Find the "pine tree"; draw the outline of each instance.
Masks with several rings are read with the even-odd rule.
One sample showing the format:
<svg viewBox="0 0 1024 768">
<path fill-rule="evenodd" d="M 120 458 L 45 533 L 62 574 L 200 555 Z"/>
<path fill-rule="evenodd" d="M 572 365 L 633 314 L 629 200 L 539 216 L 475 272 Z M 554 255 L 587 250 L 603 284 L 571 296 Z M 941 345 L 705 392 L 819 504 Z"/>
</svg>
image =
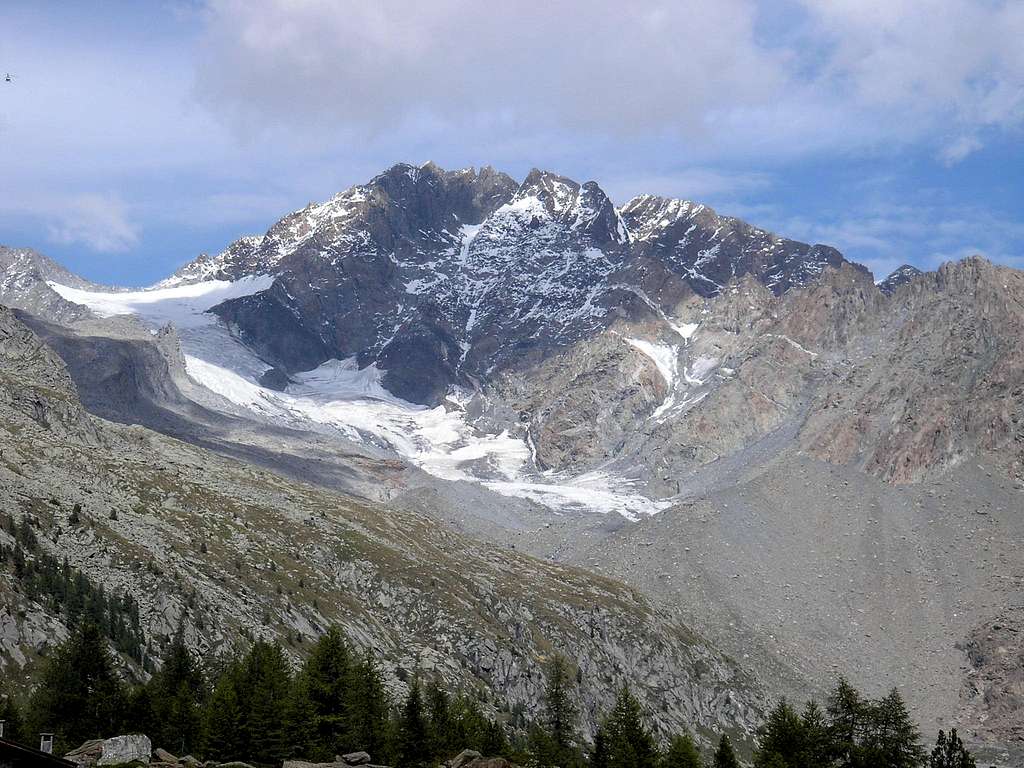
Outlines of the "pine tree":
<svg viewBox="0 0 1024 768">
<path fill-rule="evenodd" d="M 652 734 L 644 725 L 642 711 L 639 704 L 625 686 L 617 696 L 615 706 L 603 725 L 608 761 L 611 766 L 629 765 L 635 768 L 654 768 L 658 761 L 658 754 Z"/>
<path fill-rule="evenodd" d="M 28 737 L 24 724 L 21 709 L 11 694 L 5 691 L 0 683 L 0 720 L 4 721 L 4 731 L 3 738 L 15 741 L 23 740 Z"/>
<path fill-rule="evenodd" d="M 589 764 L 590 768 L 611 768 L 611 761 L 609 752 L 608 733 L 605 725 L 601 724 L 596 730 Z"/>
<path fill-rule="evenodd" d="M 759 739 L 759 746 L 754 763 L 757 768 L 766 768 L 779 758 L 783 764 L 797 768 L 805 751 L 805 735 L 803 723 L 791 706 L 784 699 L 773 708 L 760 732 Z"/>
<path fill-rule="evenodd" d="M 566 660 L 560 655 L 555 655 L 550 662 L 545 693 L 546 725 L 551 736 L 555 750 L 556 764 L 563 768 L 568 768 L 580 762 L 577 726 L 579 714 L 571 695 L 572 677 Z"/>
<path fill-rule="evenodd" d="M 662 768 L 703 768 L 703 762 L 692 738 L 687 732 L 673 736 L 661 762 Z"/>
<path fill-rule="evenodd" d="M 310 751 L 310 758 L 322 761 L 332 760 L 335 754 L 344 753 L 356 748 L 351 738 L 350 729 L 351 711 L 349 698 L 352 675 L 351 654 L 346 640 L 340 628 L 332 626 L 316 643 L 299 676 L 298 684 L 301 692 L 308 700 L 308 710 L 313 716 L 312 726 L 314 742 Z"/>
<path fill-rule="evenodd" d="M 564 656 L 554 655 L 548 665 L 544 702 L 545 708 L 541 723 L 531 729 L 530 740 L 531 747 L 539 767 L 556 766 L 563 768 L 579 765 L 582 761 L 577 732 L 578 712 L 570 691 L 574 680 Z"/>
<path fill-rule="evenodd" d="M 56 734 L 55 751 L 74 747 L 91 738 L 105 738 L 116 734 L 125 702 L 124 690 L 114 671 L 113 662 L 107 649 L 105 640 L 94 623 L 82 622 L 73 635 L 45 661 L 39 683 L 31 704 L 33 731 L 48 731 Z"/>
<path fill-rule="evenodd" d="M 152 698 L 150 685 L 139 685 L 128 695 L 128 703 L 124 725 L 126 730 L 132 733 L 155 734 L 159 732 L 160 722 L 156 714 Z M 159 747 L 159 741 L 153 745 Z"/>
<path fill-rule="evenodd" d="M 418 679 L 414 679 L 403 707 L 400 723 L 397 768 L 422 768 L 430 763 L 427 724 L 424 710 L 421 687 Z"/>
<path fill-rule="evenodd" d="M 308 692 L 307 680 L 301 672 L 293 683 L 285 709 L 285 738 L 290 756 L 294 758 L 313 758 L 322 759 L 323 751 L 318 749 L 316 733 L 317 715 Z"/>
<path fill-rule="evenodd" d="M 450 700 L 447 694 L 435 679 L 427 690 L 427 702 L 429 713 L 429 722 L 428 731 L 430 754 L 436 758 L 445 758 L 453 756 L 461 748 L 457 743 L 457 731 Z"/>
<path fill-rule="evenodd" d="M 490 757 L 504 756 L 508 755 L 510 747 L 508 740 L 503 727 L 499 722 L 485 719 L 480 738 L 480 752 Z"/>
<path fill-rule="evenodd" d="M 236 761 L 249 759 L 243 734 L 244 714 L 239 696 L 242 674 L 241 661 L 232 661 L 219 675 L 206 709 L 205 730 L 206 755 L 223 762 Z"/>
<path fill-rule="evenodd" d="M 727 735 L 722 734 L 716 751 L 714 755 L 713 768 L 741 768 L 730 741 Z"/>
<path fill-rule="evenodd" d="M 371 655 L 367 654 L 353 671 L 353 699 L 359 703 L 351 712 L 350 727 L 351 739 L 355 749 L 367 751 L 373 758 L 384 754 L 386 745 L 390 704 L 379 669 Z"/>
<path fill-rule="evenodd" d="M 286 755 L 287 748 L 286 727 L 287 704 L 290 698 L 292 680 L 288 663 L 279 645 L 257 641 L 243 662 L 239 701 L 243 711 L 242 726 L 242 736 L 252 759 L 265 763 L 279 763 Z"/>
<path fill-rule="evenodd" d="M 832 765 L 835 750 L 832 744 L 825 715 L 816 702 L 812 700 L 807 703 L 801 715 L 801 721 L 803 730 L 804 746 L 801 758 L 790 768 L 828 768 Z"/>
<path fill-rule="evenodd" d="M 894 688 L 888 695 L 871 706 L 868 717 L 868 731 L 865 737 L 865 762 L 873 768 L 916 768 L 924 763 L 926 754 L 920 742 L 919 732 L 908 711 L 898 691 Z"/>
<path fill-rule="evenodd" d="M 156 744 L 182 755 L 198 751 L 201 739 L 201 706 L 205 696 L 205 682 L 195 660 L 179 632 L 169 647 L 160 670 L 149 682 L 153 692 L 151 699 L 156 720 L 156 731 L 150 731 Z"/>
<path fill-rule="evenodd" d="M 938 734 L 936 745 L 931 754 L 928 768 L 976 768 L 975 760 L 966 749 L 958 736 L 956 729 L 952 729 L 948 736 L 940 730 Z"/>
<path fill-rule="evenodd" d="M 837 763 L 837 768 L 858 768 L 862 765 L 861 758 L 860 742 L 864 729 L 865 704 L 856 689 L 851 686 L 846 679 L 841 677 L 827 704 L 827 712 L 829 720 L 829 736 L 834 752 L 833 756 Z"/>
<path fill-rule="evenodd" d="M 455 741 L 460 747 L 476 750 L 489 757 L 506 755 L 509 750 L 508 740 L 500 725 L 491 721 L 484 715 L 475 699 L 466 695 L 460 695 L 450 704 L 454 722 Z"/>
</svg>

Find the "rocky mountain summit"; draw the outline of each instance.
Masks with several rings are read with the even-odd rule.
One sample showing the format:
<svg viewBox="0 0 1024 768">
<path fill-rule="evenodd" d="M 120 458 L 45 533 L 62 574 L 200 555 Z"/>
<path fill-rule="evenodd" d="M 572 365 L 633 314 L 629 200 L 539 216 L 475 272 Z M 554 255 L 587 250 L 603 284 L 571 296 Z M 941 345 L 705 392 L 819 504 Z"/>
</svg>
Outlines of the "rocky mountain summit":
<svg viewBox="0 0 1024 768">
<path fill-rule="evenodd" d="M 268 290 L 221 304 L 214 310 L 270 362 L 287 372 L 309 369 L 330 358 L 357 357 L 362 366 L 373 362 L 386 371 L 385 384 L 393 393 L 413 402 L 438 403 L 451 384 L 483 380 L 500 369 L 593 335 L 624 314 L 663 312 L 685 295 L 715 296 L 732 280 L 751 273 L 777 294 L 816 278 L 824 267 L 845 261 L 835 249 L 786 240 L 692 202 L 642 196 L 618 209 L 595 182 L 579 183 L 550 172 L 533 170 L 521 184 L 492 169 L 445 171 L 430 163 L 422 166 L 397 165 L 364 184 L 283 218 L 263 236 L 241 238 L 216 257 L 200 257 L 162 285 L 263 274 L 276 277 Z"/>
<path fill-rule="evenodd" d="M 922 273 L 922 271 L 911 265 L 904 264 L 895 270 L 879 283 L 879 288 L 885 295 L 890 295 L 900 286 L 909 282 Z"/>
<path fill-rule="evenodd" d="M 48 285 L 50 280 L 76 288 L 93 288 L 98 286 L 76 275 L 49 258 L 31 249 L 13 248 L 0 245 L 0 303 L 6 306 L 31 310 L 35 315 L 59 322 L 66 322 L 84 319 L 91 316 L 89 310 L 82 306 L 65 300 Z"/>
</svg>

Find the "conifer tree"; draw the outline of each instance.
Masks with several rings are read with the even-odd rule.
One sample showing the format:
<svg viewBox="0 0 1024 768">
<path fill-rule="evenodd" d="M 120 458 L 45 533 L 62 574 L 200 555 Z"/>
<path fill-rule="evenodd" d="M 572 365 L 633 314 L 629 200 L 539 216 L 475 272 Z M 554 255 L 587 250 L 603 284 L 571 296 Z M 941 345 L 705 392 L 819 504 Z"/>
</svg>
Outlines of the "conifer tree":
<svg viewBox="0 0 1024 768">
<path fill-rule="evenodd" d="M 611 768 L 611 762 L 609 753 L 608 734 L 605 724 L 602 723 L 596 730 L 589 764 L 590 768 Z"/>
<path fill-rule="evenodd" d="M 252 759 L 265 763 L 279 763 L 286 755 L 287 747 L 286 716 L 292 680 L 288 663 L 279 645 L 257 641 L 243 662 L 239 701 L 243 711 L 242 726 L 242 736 Z"/>
<path fill-rule="evenodd" d="M 29 733 L 21 733 L 25 730 L 21 709 L 11 694 L 0 683 L 0 720 L 4 721 L 4 739 L 17 741 L 26 739 Z"/>
<path fill-rule="evenodd" d="M 208 703 L 205 721 L 205 731 L 206 755 L 223 762 L 245 760 L 249 757 L 246 753 L 246 746 L 242 732 L 244 721 L 244 714 L 239 696 L 242 674 L 241 661 L 232 661 L 219 675 Z"/>
<path fill-rule="evenodd" d="M 284 732 L 289 755 L 294 758 L 323 759 L 323 751 L 318 749 L 316 734 L 317 715 L 308 692 L 307 680 L 301 672 L 293 682 L 285 708 Z"/>
<path fill-rule="evenodd" d="M 55 751 L 72 748 L 91 738 L 105 738 L 116 734 L 124 708 L 125 697 L 123 688 L 115 672 L 112 659 L 107 649 L 105 640 L 95 625 L 88 622 L 82 622 L 73 635 L 46 660 L 31 706 L 34 732 L 48 731 L 56 734 Z"/>
<path fill-rule="evenodd" d="M 773 708 L 760 732 L 759 739 L 759 746 L 754 763 L 757 768 L 766 768 L 774 762 L 779 762 L 778 758 L 786 765 L 796 768 L 800 765 L 805 749 L 805 736 L 803 722 L 789 704 L 783 699 Z"/>
<path fill-rule="evenodd" d="M 898 690 L 894 688 L 888 695 L 871 706 L 868 713 L 868 726 L 865 738 L 864 752 L 865 762 L 873 768 L 916 768 L 924 763 L 926 754 L 920 742 L 920 736 L 916 725 L 911 718 Z"/>
<path fill-rule="evenodd" d="M 936 745 L 931 754 L 928 768 L 976 768 L 975 760 L 966 749 L 958 736 L 956 729 L 952 729 L 947 736 L 943 731 L 939 731 Z"/>
<path fill-rule="evenodd" d="M 800 760 L 790 768 L 829 768 L 833 763 L 834 752 L 829 733 L 827 720 L 823 711 L 815 701 L 811 700 L 806 705 L 800 717 L 803 730 L 803 751 Z"/>
<path fill-rule="evenodd" d="M 384 754 L 388 727 L 388 716 L 390 705 L 380 672 L 371 655 L 367 654 L 354 670 L 353 698 L 358 704 L 350 714 L 350 731 L 353 747 L 358 750 L 363 750 L 375 757 Z"/>
<path fill-rule="evenodd" d="M 137 686 L 128 696 L 128 704 L 124 723 L 125 729 L 133 733 L 158 734 L 160 729 L 160 724 L 154 706 L 151 688 L 151 684 Z M 162 742 L 156 741 L 153 747 L 160 747 Z"/>
<path fill-rule="evenodd" d="M 152 689 L 151 701 L 155 718 L 155 730 L 144 732 L 151 733 L 155 743 L 182 755 L 198 751 L 201 738 L 201 703 L 205 696 L 205 682 L 195 660 L 179 631 L 169 647 L 160 671 L 153 676 L 150 685 Z"/>
<path fill-rule="evenodd" d="M 713 768 L 741 768 L 730 741 L 726 734 L 722 734 L 713 760 Z"/>
<path fill-rule="evenodd" d="M 582 759 L 578 743 L 578 711 L 571 695 L 573 680 L 567 661 L 560 655 L 554 655 L 549 663 L 547 670 L 547 680 L 544 697 L 544 712 L 541 723 L 531 730 L 530 742 L 539 766 L 556 766 L 566 768 L 580 764 Z"/>
<path fill-rule="evenodd" d="M 857 691 L 845 678 L 841 677 L 827 704 L 827 712 L 829 720 L 829 737 L 833 750 L 837 768 L 858 768 L 862 765 L 861 758 L 860 742 L 864 729 L 865 704 Z"/>
<path fill-rule="evenodd" d="M 429 764 L 431 758 L 428 741 L 427 721 L 425 716 L 421 686 L 418 679 L 414 679 L 403 707 L 399 728 L 399 739 L 397 768 L 421 768 Z"/>
<path fill-rule="evenodd" d="M 488 756 L 505 756 L 509 750 L 508 740 L 501 725 L 486 718 L 475 699 L 467 695 L 459 695 L 452 703 L 451 707 L 454 721 L 455 739 L 460 748 L 470 748 Z"/>
<path fill-rule="evenodd" d="M 299 676 L 297 697 L 305 697 L 306 702 L 295 702 L 300 710 L 312 715 L 311 725 L 313 740 L 309 756 L 314 760 L 329 761 L 336 754 L 348 752 L 358 747 L 352 742 L 350 721 L 352 717 L 349 698 L 352 680 L 352 663 L 350 650 L 340 628 L 332 626 L 318 639 Z"/>
<path fill-rule="evenodd" d="M 480 738 L 480 752 L 490 757 L 502 756 L 506 756 L 509 752 L 510 747 L 508 739 L 502 726 L 499 722 L 485 719 Z"/>
<path fill-rule="evenodd" d="M 628 765 L 638 768 L 654 768 L 658 761 L 658 753 L 651 733 L 644 725 L 642 711 L 639 704 L 625 686 L 617 696 L 615 706 L 603 726 L 608 761 L 611 766 Z"/>
<path fill-rule="evenodd" d="M 449 697 L 436 680 L 431 683 L 427 691 L 427 702 L 429 713 L 429 721 L 428 732 L 431 755 L 435 757 L 446 758 L 454 755 L 461 748 L 457 743 L 458 735 Z"/>
<path fill-rule="evenodd" d="M 687 732 L 673 736 L 661 762 L 662 768 L 703 768 L 703 762 L 692 738 Z"/>
</svg>

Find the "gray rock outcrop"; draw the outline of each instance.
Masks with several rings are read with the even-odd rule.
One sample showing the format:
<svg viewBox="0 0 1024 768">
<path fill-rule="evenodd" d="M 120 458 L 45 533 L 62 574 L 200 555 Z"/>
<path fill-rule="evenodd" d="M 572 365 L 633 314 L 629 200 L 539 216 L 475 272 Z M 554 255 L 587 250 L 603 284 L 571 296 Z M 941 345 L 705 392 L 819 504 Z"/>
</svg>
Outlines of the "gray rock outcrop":
<svg viewBox="0 0 1024 768">
<path fill-rule="evenodd" d="M 150 739 L 144 734 L 128 734 L 105 739 L 102 745 L 102 753 L 97 763 L 100 766 L 118 765 L 130 763 L 149 763 L 152 752 L 152 745 Z"/>
</svg>

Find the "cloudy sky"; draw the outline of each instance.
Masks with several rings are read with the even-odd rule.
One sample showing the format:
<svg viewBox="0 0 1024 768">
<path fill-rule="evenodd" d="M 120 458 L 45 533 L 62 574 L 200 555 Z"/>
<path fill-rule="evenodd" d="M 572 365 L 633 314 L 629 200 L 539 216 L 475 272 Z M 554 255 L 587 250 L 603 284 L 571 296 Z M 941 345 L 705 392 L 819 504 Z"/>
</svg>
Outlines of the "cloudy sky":
<svg viewBox="0 0 1024 768">
<path fill-rule="evenodd" d="M 619 203 L 642 191 L 695 199 L 791 237 L 835 245 L 880 275 L 906 261 L 927 268 L 974 252 L 1024 268 L 1024 2 L 989 0 L 685 0 L 664 3 L 555 0 L 482 3 L 477 0 L 433 0 L 429 3 L 328 0 L 182 0 L 74 3 L 8 0 L 0 6 L 0 71 L 11 71 L 13 83 L 0 82 L 0 243 L 38 248 L 92 279 L 129 285 L 153 282 L 201 252 L 216 252 L 240 234 L 262 232 L 283 214 L 369 178 L 392 163 L 435 161 L 445 167 L 492 165 L 521 178 L 534 166 L 597 182 Z"/>
</svg>

